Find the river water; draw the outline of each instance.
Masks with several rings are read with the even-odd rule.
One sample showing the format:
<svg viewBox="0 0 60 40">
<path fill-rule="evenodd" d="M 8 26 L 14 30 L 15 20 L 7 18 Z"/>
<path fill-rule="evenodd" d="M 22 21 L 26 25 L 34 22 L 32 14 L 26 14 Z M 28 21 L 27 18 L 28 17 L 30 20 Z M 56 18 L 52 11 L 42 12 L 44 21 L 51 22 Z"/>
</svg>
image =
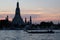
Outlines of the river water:
<svg viewBox="0 0 60 40">
<path fill-rule="evenodd" d="M 50 34 L 46 33 L 48 34 L 31 34 L 26 32 L 22 30 L 0 30 L 0 40 L 60 40 L 60 33 L 57 32 L 60 32 L 60 30 L 54 30 L 58 33 Z"/>
</svg>

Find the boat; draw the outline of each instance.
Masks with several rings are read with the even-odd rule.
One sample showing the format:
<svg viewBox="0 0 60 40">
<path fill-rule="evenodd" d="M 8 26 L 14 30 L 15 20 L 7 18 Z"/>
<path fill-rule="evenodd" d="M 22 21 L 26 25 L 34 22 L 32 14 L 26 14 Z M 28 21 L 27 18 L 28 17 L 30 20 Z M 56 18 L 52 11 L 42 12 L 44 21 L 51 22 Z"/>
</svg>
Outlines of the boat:
<svg viewBox="0 0 60 40">
<path fill-rule="evenodd" d="M 55 32 L 51 30 L 49 31 L 25 31 L 28 33 L 55 33 Z"/>
</svg>

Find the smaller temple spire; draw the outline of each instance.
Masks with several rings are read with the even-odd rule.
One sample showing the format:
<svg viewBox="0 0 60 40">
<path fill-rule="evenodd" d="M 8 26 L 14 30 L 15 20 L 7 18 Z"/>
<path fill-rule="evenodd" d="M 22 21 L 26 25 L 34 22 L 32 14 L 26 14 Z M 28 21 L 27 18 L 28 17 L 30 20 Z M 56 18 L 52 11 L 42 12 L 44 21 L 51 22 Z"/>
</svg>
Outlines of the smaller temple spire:
<svg viewBox="0 0 60 40">
<path fill-rule="evenodd" d="M 7 22 L 8 20 L 8 15 L 6 18 Z"/>
<path fill-rule="evenodd" d="M 32 24 L 32 19 L 30 15 L 30 24 Z"/>
<path fill-rule="evenodd" d="M 27 23 L 27 18 L 25 18 L 25 23 Z"/>
</svg>

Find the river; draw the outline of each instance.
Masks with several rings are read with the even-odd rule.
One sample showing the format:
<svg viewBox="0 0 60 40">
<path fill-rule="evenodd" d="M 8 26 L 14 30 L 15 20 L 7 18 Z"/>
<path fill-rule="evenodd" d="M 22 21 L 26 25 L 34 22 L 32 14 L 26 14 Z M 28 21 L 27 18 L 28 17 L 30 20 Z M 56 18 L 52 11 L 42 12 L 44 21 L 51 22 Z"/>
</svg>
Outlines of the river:
<svg viewBox="0 0 60 40">
<path fill-rule="evenodd" d="M 60 30 L 53 30 L 57 32 L 57 33 L 52 34 L 47 34 L 49 33 L 45 34 L 31 34 L 26 32 L 22 30 L 0 30 L 0 40 L 60 40 L 60 33 L 59 34 L 58 32 L 60 32 L 60 31 Z"/>
</svg>

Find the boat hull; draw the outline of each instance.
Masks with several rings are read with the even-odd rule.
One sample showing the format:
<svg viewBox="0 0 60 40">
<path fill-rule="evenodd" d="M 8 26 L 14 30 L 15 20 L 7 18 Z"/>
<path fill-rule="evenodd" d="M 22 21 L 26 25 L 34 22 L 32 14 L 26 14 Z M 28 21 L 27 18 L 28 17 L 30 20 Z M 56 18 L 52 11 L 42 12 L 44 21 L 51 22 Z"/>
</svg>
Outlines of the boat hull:
<svg viewBox="0 0 60 40">
<path fill-rule="evenodd" d="M 25 32 L 32 33 L 56 33 L 53 31 L 46 31 L 42 32 L 36 31 L 27 31 Z"/>
</svg>

